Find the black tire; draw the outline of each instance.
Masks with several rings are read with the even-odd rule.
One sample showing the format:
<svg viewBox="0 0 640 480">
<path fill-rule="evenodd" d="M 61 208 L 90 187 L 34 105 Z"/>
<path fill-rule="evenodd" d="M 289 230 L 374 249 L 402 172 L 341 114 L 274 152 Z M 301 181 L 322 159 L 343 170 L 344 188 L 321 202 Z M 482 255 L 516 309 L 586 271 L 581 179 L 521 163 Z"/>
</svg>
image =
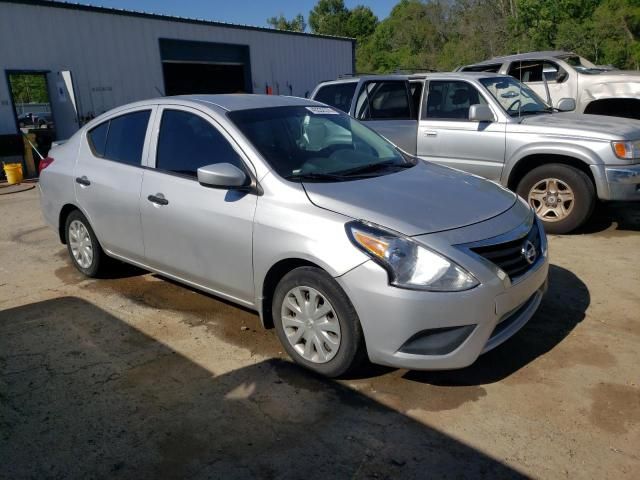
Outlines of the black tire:
<svg viewBox="0 0 640 480">
<path fill-rule="evenodd" d="M 94 232 L 90 224 L 81 211 L 77 210 L 73 210 L 67 217 L 65 224 L 65 239 L 69 255 L 75 267 L 86 276 L 94 278 L 102 276 L 107 270 L 109 259 L 102 249 Z M 93 257 L 90 265 L 83 267 L 74 256 L 69 239 L 69 229 L 73 221 L 79 221 L 85 228 L 90 238 L 93 252 Z"/>
<path fill-rule="evenodd" d="M 551 221 L 541 218 L 545 231 L 552 234 L 566 234 L 576 229 L 584 224 L 592 214 L 596 201 L 596 194 L 594 185 L 590 178 L 582 171 L 574 167 L 562 164 L 546 164 L 534 169 L 524 176 L 518 185 L 516 190 L 519 195 L 529 202 L 529 194 L 534 187 L 546 179 L 557 179 L 565 183 L 572 191 L 574 196 L 573 205 L 566 217 L 558 220 Z"/>
<path fill-rule="evenodd" d="M 346 294 L 335 280 L 323 270 L 315 267 L 300 267 L 293 270 L 284 276 L 276 287 L 272 304 L 272 316 L 277 334 L 282 345 L 292 359 L 297 363 L 315 372 L 328 377 L 338 377 L 359 367 L 367 358 L 364 337 L 358 316 L 354 308 Z M 287 338 L 282 321 L 281 309 L 287 293 L 296 287 L 310 287 L 316 290 L 329 301 L 337 316 L 340 327 L 341 340 L 336 355 L 325 363 L 317 363 L 307 360 L 295 350 Z"/>
</svg>

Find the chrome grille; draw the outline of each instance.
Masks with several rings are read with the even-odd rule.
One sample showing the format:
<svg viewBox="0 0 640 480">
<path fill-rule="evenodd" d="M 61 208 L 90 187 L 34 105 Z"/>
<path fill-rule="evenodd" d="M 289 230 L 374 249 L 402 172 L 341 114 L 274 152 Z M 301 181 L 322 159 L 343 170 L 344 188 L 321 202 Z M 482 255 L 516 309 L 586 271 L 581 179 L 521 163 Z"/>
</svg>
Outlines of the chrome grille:
<svg viewBox="0 0 640 480">
<path fill-rule="evenodd" d="M 542 256 L 541 247 L 541 238 L 537 223 L 538 222 L 534 222 L 532 227 L 528 233 L 523 237 L 503 243 L 471 248 L 471 250 L 493 263 L 506 273 L 512 281 L 516 279 L 524 274 L 537 263 L 538 259 Z M 531 244 L 535 250 L 535 257 L 533 261 L 527 260 L 527 247 L 529 247 L 529 254 L 531 254 Z"/>
</svg>

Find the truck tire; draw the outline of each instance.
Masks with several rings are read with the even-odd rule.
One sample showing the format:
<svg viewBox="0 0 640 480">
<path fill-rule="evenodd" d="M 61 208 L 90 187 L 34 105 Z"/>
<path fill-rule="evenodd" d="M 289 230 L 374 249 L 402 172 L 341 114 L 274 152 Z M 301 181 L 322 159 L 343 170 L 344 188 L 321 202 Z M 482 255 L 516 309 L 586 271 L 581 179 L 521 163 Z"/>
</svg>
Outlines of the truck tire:
<svg viewBox="0 0 640 480">
<path fill-rule="evenodd" d="M 523 198 L 533 207 L 542 222 L 547 233 L 558 234 L 566 234 L 581 226 L 588 220 L 595 206 L 596 196 L 594 185 L 588 176 L 579 169 L 563 164 L 547 164 L 536 168 L 525 175 L 518 185 L 516 191 Z"/>
</svg>

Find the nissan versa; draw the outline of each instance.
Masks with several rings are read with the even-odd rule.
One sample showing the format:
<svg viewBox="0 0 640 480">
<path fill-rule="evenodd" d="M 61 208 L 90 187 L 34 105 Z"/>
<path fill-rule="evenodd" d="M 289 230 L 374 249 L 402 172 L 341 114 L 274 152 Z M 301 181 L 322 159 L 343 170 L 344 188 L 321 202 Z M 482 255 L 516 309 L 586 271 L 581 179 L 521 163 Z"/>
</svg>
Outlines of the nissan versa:
<svg viewBox="0 0 640 480">
<path fill-rule="evenodd" d="M 43 216 L 58 232 L 76 267 L 87 276 L 99 276 L 112 257 L 147 269 L 258 311 L 265 326 L 274 326 L 285 349 L 296 362 L 327 376 L 339 376 L 368 356 L 373 363 L 412 369 L 452 369 L 466 366 L 516 333 L 537 310 L 546 287 L 548 270 L 546 237 L 531 208 L 513 193 L 484 179 L 407 156 L 363 124 L 323 104 L 293 97 L 242 95 L 166 97 L 120 107 L 94 119 L 66 142 L 53 148 L 40 177 Z"/>
</svg>

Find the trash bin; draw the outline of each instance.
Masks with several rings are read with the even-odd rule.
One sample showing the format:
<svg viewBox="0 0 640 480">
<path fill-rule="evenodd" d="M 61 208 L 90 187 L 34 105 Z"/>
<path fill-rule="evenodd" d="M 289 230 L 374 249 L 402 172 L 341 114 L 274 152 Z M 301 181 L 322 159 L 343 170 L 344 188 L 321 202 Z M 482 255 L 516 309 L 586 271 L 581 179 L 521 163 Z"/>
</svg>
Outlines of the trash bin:
<svg viewBox="0 0 640 480">
<path fill-rule="evenodd" d="M 23 181 L 23 175 L 22 164 L 18 163 L 4 163 L 3 168 L 9 185 L 18 184 Z"/>
</svg>

